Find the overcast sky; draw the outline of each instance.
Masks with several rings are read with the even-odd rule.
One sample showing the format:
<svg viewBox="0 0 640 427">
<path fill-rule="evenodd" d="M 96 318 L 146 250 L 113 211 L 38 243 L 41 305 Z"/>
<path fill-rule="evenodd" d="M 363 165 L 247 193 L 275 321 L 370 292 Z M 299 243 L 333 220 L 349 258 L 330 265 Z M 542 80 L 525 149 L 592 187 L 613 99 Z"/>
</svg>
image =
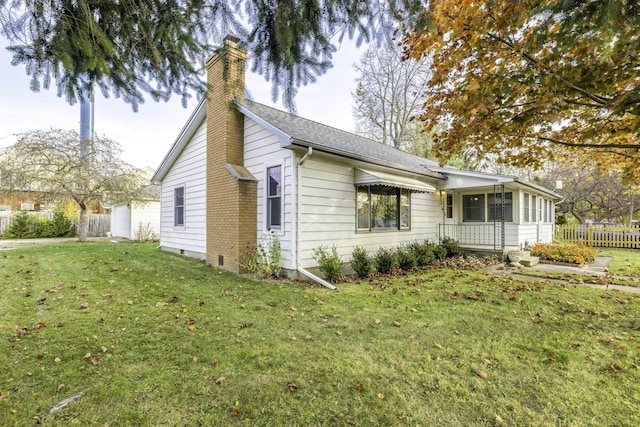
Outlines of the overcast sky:
<svg viewBox="0 0 640 427">
<path fill-rule="evenodd" d="M 157 168 L 197 104 L 195 99 L 190 100 L 187 108 L 182 108 L 180 97 L 174 97 L 168 102 L 155 102 L 148 97 L 146 103 L 139 106 L 139 111 L 134 113 L 129 105 L 120 99 L 111 98 L 107 99 L 96 93 L 95 108 L 95 133 L 117 141 L 123 148 L 123 159 L 135 166 Z M 0 38 L 0 148 L 11 145 L 16 142 L 15 134 L 31 130 L 57 128 L 79 130 L 80 108 L 78 104 L 70 106 L 64 98 L 57 97 L 55 88 L 33 92 L 29 88 L 29 78 L 26 74 L 24 66 L 11 66 L 11 54 L 6 49 L 6 40 Z M 357 75 L 351 65 L 359 60 L 360 52 L 349 42 L 342 45 L 334 56 L 333 67 L 314 84 L 300 88 L 296 100 L 298 115 L 348 131 L 354 131 L 352 112 L 352 93 L 355 89 Z M 283 109 L 282 104 L 271 104 L 271 85 L 261 75 L 247 73 L 247 87 L 255 101 Z"/>
</svg>

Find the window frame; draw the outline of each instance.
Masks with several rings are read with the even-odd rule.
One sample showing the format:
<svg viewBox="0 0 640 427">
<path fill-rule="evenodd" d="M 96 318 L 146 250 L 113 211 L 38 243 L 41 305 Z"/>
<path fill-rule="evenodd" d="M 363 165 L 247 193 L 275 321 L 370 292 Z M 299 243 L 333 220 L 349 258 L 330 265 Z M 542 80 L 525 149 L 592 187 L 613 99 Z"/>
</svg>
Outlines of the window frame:
<svg viewBox="0 0 640 427">
<path fill-rule="evenodd" d="M 265 228 L 270 231 L 274 230 L 276 231 L 283 230 L 284 214 L 284 197 L 283 193 L 284 181 L 284 168 L 282 164 L 275 164 L 266 167 L 265 172 L 265 216 L 264 214 Z M 279 181 L 274 192 L 278 194 L 271 194 L 272 187 L 271 182 L 271 177 L 270 170 L 279 169 Z M 277 206 L 279 223 L 277 224 L 273 223 L 274 210 Z"/>
<path fill-rule="evenodd" d="M 529 223 L 530 221 L 530 194 L 528 193 L 523 193 L 523 222 L 525 223 Z"/>
<path fill-rule="evenodd" d="M 452 193 L 446 193 L 445 196 L 445 218 L 448 219 L 453 219 L 454 205 L 454 198 Z"/>
<path fill-rule="evenodd" d="M 505 197 L 504 206 L 505 217 L 504 220 L 505 223 L 513 223 L 513 192 L 509 191 L 505 191 L 507 192 L 497 194 L 493 193 L 488 193 L 486 198 L 487 210 L 487 222 L 502 222 L 503 220 L 500 216 L 501 213 L 495 212 L 497 216 L 494 218 L 491 217 L 494 215 L 494 206 L 501 206 L 494 203 L 491 203 L 491 198 L 497 199 L 499 197 L 501 198 L 503 193 Z M 508 208 L 507 206 L 507 200 L 511 200 Z M 508 194 L 511 197 L 507 197 Z"/>
<path fill-rule="evenodd" d="M 356 233 L 375 232 L 384 232 L 407 231 L 411 230 L 412 191 L 408 189 L 394 187 L 382 185 L 355 185 L 356 199 Z M 373 216 L 372 207 L 374 204 L 374 196 L 384 197 L 385 196 L 391 196 L 391 192 L 395 192 L 394 196 L 395 217 L 390 219 L 395 222 L 395 226 L 374 226 L 375 219 Z M 403 213 L 407 213 L 407 221 L 403 224 L 402 217 Z M 366 200 L 360 196 L 366 194 Z M 365 222 L 367 226 L 364 226 Z"/>
<path fill-rule="evenodd" d="M 477 223 L 486 222 L 487 216 L 487 205 L 486 200 L 487 198 L 485 193 L 478 193 L 474 194 L 467 194 L 462 196 L 462 205 L 463 215 L 462 222 L 470 222 Z M 477 198 L 478 205 L 483 205 L 481 206 L 468 206 L 466 202 L 467 200 L 474 201 L 470 198 Z M 470 213 L 481 210 L 482 214 L 480 219 L 473 219 Z"/>
<path fill-rule="evenodd" d="M 174 218 L 173 225 L 175 227 L 184 228 L 186 223 L 186 189 L 185 185 L 181 185 L 173 188 L 173 214 Z M 179 196 L 182 200 L 180 205 L 178 200 Z M 181 192 L 181 196 L 178 195 L 179 190 Z M 180 217 L 181 221 L 178 221 Z"/>
</svg>

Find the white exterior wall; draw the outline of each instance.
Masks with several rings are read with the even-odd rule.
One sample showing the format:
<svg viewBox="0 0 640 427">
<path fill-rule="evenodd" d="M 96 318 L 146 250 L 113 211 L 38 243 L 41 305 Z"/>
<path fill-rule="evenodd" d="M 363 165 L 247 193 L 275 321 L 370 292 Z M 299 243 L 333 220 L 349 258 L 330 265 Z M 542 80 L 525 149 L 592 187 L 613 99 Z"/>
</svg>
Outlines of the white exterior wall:
<svg viewBox="0 0 640 427">
<path fill-rule="evenodd" d="M 281 246 L 281 266 L 286 269 L 295 269 L 293 249 L 293 224 L 294 184 L 293 169 L 294 154 L 291 150 L 281 148 L 279 138 L 271 132 L 249 118 L 245 117 L 244 130 L 245 134 L 244 155 L 244 165 L 258 181 L 257 186 L 257 214 L 256 235 L 259 243 L 265 245 L 270 238 L 279 238 Z M 281 230 L 267 230 L 265 210 L 266 202 L 266 195 L 265 180 L 267 167 L 282 165 L 283 180 L 282 193 L 282 206 L 283 218 Z"/>
<path fill-rule="evenodd" d="M 160 245 L 163 249 L 175 252 L 180 252 L 193 257 L 204 259 L 206 251 L 206 123 L 204 120 L 162 181 L 161 202 Z M 174 188 L 185 186 L 185 224 L 182 228 L 174 226 Z"/>
<path fill-rule="evenodd" d="M 130 225 L 130 239 L 135 240 L 140 231 L 150 234 L 147 236 L 142 236 L 140 237 L 158 238 L 160 234 L 160 226 L 161 204 L 159 201 L 151 201 L 143 203 L 132 202 L 131 206 Z"/>
<path fill-rule="evenodd" d="M 130 218 L 130 208 L 126 205 L 120 205 L 111 207 L 111 237 L 117 237 L 130 238 L 129 235 L 130 225 L 131 227 Z"/>
<path fill-rule="evenodd" d="M 359 166 L 352 162 L 348 162 L 339 158 L 314 152 L 302 165 L 301 200 L 299 224 L 300 244 L 300 267 L 309 268 L 318 265 L 313 258 L 313 250 L 321 246 L 331 247 L 335 244 L 343 261 L 349 261 L 354 247 L 361 246 L 373 253 L 380 247 L 395 247 L 402 243 L 426 239 L 435 240 L 437 235 L 437 225 L 441 220 L 442 211 L 439 197 L 432 193 L 423 193 L 411 192 L 411 230 L 403 231 L 356 232 L 356 189 L 354 181 L 354 167 Z"/>
</svg>

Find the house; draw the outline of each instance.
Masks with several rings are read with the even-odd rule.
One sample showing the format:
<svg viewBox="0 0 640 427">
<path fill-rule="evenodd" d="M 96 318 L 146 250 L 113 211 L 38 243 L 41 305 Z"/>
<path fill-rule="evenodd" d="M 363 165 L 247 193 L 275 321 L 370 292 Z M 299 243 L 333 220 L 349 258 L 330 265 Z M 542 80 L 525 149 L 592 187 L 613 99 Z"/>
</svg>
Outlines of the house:
<svg viewBox="0 0 640 427">
<path fill-rule="evenodd" d="M 407 242 L 451 236 L 467 247 L 482 247 L 503 252 L 508 248 L 552 239 L 554 204 L 561 197 L 551 190 L 511 177 L 439 167 L 437 163 L 340 130 L 244 99 L 244 75 L 246 56 L 233 37 L 226 37 L 223 46 L 206 62 L 210 93 L 198 105 L 154 175 L 152 182 L 161 185 L 160 245 L 162 249 L 205 260 L 210 265 L 238 272 L 241 268 L 241 254 L 248 244 L 275 237 L 281 241 L 281 267 L 293 277 L 317 265 L 312 255 L 315 248 L 335 245 L 344 261 L 348 261 L 353 248 L 359 245 L 373 252 L 380 246 L 394 247 Z"/>
<path fill-rule="evenodd" d="M 160 185 L 152 185 L 146 187 L 144 192 L 146 196 L 140 200 L 132 200 L 125 204 L 119 204 L 111 206 L 111 236 L 143 241 L 156 239 L 160 231 Z M 141 173 L 149 179 L 152 177 L 155 171 L 150 168 L 141 169 Z"/>
</svg>

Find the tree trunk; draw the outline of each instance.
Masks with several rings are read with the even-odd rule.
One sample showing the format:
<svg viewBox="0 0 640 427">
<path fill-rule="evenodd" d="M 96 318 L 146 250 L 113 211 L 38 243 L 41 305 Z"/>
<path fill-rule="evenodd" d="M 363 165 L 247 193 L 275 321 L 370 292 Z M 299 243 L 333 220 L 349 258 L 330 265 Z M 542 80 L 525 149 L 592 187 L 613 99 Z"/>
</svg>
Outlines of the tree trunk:
<svg viewBox="0 0 640 427">
<path fill-rule="evenodd" d="M 85 206 L 80 206 L 80 213 L 78 231 L 78 239 L 83 242 L 87 241 L 88 227 L 88 223 L 87 210 Z"/>
</svg>

